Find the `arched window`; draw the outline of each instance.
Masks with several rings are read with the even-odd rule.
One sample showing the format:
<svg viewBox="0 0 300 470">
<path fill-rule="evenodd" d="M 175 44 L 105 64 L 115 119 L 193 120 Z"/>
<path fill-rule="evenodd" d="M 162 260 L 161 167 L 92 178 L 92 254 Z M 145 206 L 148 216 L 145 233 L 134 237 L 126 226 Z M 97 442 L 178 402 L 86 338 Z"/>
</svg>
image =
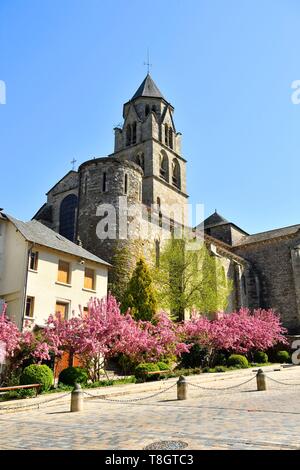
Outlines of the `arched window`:
<svg viewBox="0 0 300 470">
<path fill-rule="evenodd" d="M 161 206 L 161 201 L 160 197 L 157 197 L 157 205 L 159 209 Z"/>
<path fill-rule="evenodd" d="M 128 193 L 128 174 L 125 174 L 124 181 L 124 194 L 127 195 Z"/>
<path fill-rule="evenodd" d="M 59 222 L 59 233 L 63 236 L 72 241 L 74 241 L 75 232 L 76 214 L 78 202 L 78 197 L 74 194 L 70 194 L 62 200 L 60 207 Z"/>
<path fill-rule="evenodd" d="M 132 141 L 131 134 L 131 126 L 129 123 L 126 127 L 126 146 L 132 145 L 131 144 L 131 139 Z"/>
<path fill-rule="evenodd" d="M 152 110 L 155 114 L 157 112 L 156 105 L 153 105 L 152 108 Z"/>
<path fill-rule="evenodd" d="M 150 106 L 147 104 L 145 107 L 145 116 L 149 116 L 148 115 L 150 112 Z"/>
<path fill-rule="evenodd" d="M 169 181 L 169 166 L 168 157 L 166 153 L 164 152 L 162 152 L 160 156 L 160 177 L 167 181 Z"/>
<path fill-rule="evenodd" d="M 180 182 L 181 177 L 180 172 L 180 166 L 177 159 L 173 159 L 172 164 L 172 184 L 180 189 L 181 185 L 181 180 Z"/>
<path fill-rule="evenodd" d="M 106 172 L 103 172 L 102 177 L 102 192 L 106 192 L 107 190 L 107 177 Z"/>
<path fill-rule="evenodd" d="M 136 142 L 136 133 L 137 125 L 135 121 L 132 126 L 132 144 L 135 144 Z"/>
<path fill-rule="evenodd" d="M 165 145 L 169 146 L 168 145 L 168 137 L 169 139 L 168 130 L 168 126 L 166 123 L 164 127 L 165 129 Z"/>
<path fill-rule="evenodd" d="M 172 150 L 173 148 L 173 130 L 170 126 L 169 131 L 169 146 Z"/>
</svg>

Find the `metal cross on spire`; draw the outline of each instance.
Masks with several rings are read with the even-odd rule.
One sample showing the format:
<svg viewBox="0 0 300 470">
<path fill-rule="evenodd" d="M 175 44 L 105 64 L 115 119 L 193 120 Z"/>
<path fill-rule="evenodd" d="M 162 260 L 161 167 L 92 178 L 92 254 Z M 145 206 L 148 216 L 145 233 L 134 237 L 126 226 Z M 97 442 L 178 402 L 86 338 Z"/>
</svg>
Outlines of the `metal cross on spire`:
<svg viewBox="0 0 300 470">
<path fill-rule="evenodd" d="M 149 75 L 150 71 L 150 67 L 152 67 L 152 64 L 150 62 L 150 58 L 149 47 L 147 50 L 147 62 L 143 62 L 145 63 L 143 64 L 147 66 L 147 72 Z"/>
<path fill-rule="evenodd" d="M 74 157 L 73 158 L 70 163 L 72 164 L 72 169 L 74 172 L 75 168 L 75 164 L 77 161 Z"/>
</svg>

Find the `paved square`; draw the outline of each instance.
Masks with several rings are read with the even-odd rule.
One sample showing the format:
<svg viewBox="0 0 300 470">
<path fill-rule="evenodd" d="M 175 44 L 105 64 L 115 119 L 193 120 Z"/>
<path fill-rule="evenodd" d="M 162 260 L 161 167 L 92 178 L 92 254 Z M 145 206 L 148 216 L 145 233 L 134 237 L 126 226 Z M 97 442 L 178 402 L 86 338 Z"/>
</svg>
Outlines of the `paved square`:
<svg viewBox="0 0 300 470">
<path fill-rule="evenodd" d="M 55 402 L 43 405 L 40 409 L 21 411 L 13 413 L 4 413 L 0 408 L 0 449 L 141 449 L 155 441 L 164 440 L 180 440 L 188 443 L 188 449 L 300 449 L 300 367 L 293 367 L 276 372 L 268 370 L 267 376 L 288 385 L 283 385 L 268 379 L 268 391 L 257 393 L 255 375 L 251 370 L 224 374 L 187 377 L 189 382 L 188 399 L 184 401 L 176 401 L 176 386 L 164 393 L 155 397 L 130 403 L 115 403 L 91 398 L 85 400 L 84 412 L 69 413 L 69 396 L 60 403 Z M 138 393 L 140 386 L 132 385 L 124 387 L 124 395 L 110 398 L 121 400 L 145 397 L 154 393 L 153 387 L 168 388 L 176 381 L 172 379 L 158 384 L 145 384 L 143 393 Z M 203 390 L 194 385 L 200 385 L 215 390 Z M 242 386 L 237 385 L 254 377 Z M 89 391 L 94 395 L 100 391 Z"/>
</svg>

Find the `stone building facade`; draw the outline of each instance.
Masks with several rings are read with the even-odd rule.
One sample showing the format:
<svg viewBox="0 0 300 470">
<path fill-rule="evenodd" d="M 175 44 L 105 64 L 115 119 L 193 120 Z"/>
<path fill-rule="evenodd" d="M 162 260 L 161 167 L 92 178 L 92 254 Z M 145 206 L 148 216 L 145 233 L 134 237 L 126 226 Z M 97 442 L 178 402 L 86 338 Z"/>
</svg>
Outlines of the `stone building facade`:
<svg viewBox="0 0 300 470">
<path fill-rule="evenodd" d="M 159 248 L 160 244 L 174 229 L 188 226 L 188 198 L 186 180 L 186 161 L 181 152 L 181 133 L 176 130 L 174 119 L 174 108 L 164 97 L 148 73 L 145 79 L 132 97 L 123 107 L 123 125 L 114 129 L 115 137 L 114 152 L 107 157 L 90 159 L 79 166 L 78 171 L 71 171 L 47 192 L 47 201 L 33 217 L 107 261 L 113 262 L 117 247 L 130 247 L 130 237 L 135 238 L 144 230 L 151 231 L 151 237 L 145 237 L 142 243 L 146 254 L 154 245 Z M 250 235 L 215 212 L 201 224 L 205 242 L 212 255 L 219 258 L 223 266 L 225 275 L 233 281 L 234 288 L 229 300 L 228 311 L 244 306 L 255 307 L 273 307 L 281 313 L 284 324 L 293 333 L 300 331 L 300 226 L 254 235 Z M 102 237 L 110 206 L 115 210 L 115 217 L 108 230 L 115 231 L 116 237 Z M 139 215 L 131 214 L 124 225 L 124 201 L 129 205 L 140 207 Z M 124 230 L 133 225 L 130 234 L 124 237 Z"/>
</svg>

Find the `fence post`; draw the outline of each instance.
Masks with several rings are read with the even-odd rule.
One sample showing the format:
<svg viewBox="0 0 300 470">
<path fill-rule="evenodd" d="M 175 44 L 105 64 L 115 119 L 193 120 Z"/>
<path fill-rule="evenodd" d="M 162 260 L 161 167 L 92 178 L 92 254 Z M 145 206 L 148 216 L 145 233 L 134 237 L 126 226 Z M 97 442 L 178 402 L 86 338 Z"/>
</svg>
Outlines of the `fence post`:
<svg viewBox="0 0 300 470">
<path fill-rule="evenodd" d="M 266 381 L 266 376 L 261 368 L 257 372 L 256 378 L 257 384 L 257 390 L 259 391 L 263 391 L 267 390 Z"/>
<path fill-rule="evenodd" d="M 184 376 L 180 376 L 178 381 L 177 382 L 177 399 L 180 400 L 186 400 L 187 398 L 187 389 L 188 385 Z"/>
<path fill-rule="evenodd" d="M 71 394 L 71 407 L 70 411 L 73 412 L 82 411 L 83 409 L 83 402 L 84 394 L 81 388 L 81 385 L 76 383 L 73 390 Z"/>
</svg>

